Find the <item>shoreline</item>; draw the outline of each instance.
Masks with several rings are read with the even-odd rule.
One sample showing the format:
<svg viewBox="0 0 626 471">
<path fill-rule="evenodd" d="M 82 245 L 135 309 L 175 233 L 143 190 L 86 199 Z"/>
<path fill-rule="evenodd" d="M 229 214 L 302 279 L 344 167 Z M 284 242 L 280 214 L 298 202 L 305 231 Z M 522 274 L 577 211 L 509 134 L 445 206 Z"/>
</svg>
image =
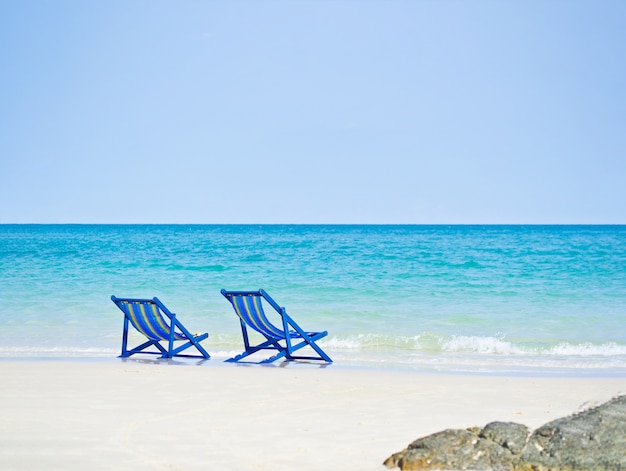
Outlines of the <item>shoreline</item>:
<svg viewBox="0 0 626 471">
<path fill-rule="evenodd" d="M 427 372 L 350 368 L 333 364 L 326 368 L 308 364 L 267 367 L 206 361 L 198 368 L 177 366 L 196 366 L 186 358 L 179 363 L 159 362 L 152 358 L 134 357 L 127 359 L 0 359 L 0 410 L 0 461 L 10 470 L 62 469 L 68 471 L 85 469 L 148 470 L 255 469 L 285 471 L 296 468 L 306 471 L 326 468 L 383 471 L 382 461 L 417 438 L 449 428 L 481 427 L 492 421 L 514 421 L 533 428 L 626 393 L 626 377 L 562 377 L 446 372 Z"/>
<path fill-rule="evenodd" d="M 75 362 L 80 363 L 95 363 L 138 362 L 165 365 L 208 367 L 244 367 L 306 369 L 314 368 L 361 372 L 391 372 L 411 374 L 479 376 L 493 377 L 560 378 L 577 378 L 582 379 L 605 378 L 626 378 L 626 368 L 577 368 L 555 367 L 479 369 L 468 366 L 464 368 L 433 368 L 392 363 L 380 364 L 371 364 L 364 362 L 350 362 L 336 361 L 329 364 L 313 361 L 309 362 L 297 361 L 279 361 L 267 364 L 243 363 L 232 363 L 226 362 L 221 358 L 212 358 L 207 360 L 188 358 L 161 359 L 157 356 L 139 355 L 128 358 L 122 358 L 115 356 L 0 356 L 0 363 L 27 363 L 34 362 L 48 363 L 52 362 L 67 363 Z"/>
</svg>

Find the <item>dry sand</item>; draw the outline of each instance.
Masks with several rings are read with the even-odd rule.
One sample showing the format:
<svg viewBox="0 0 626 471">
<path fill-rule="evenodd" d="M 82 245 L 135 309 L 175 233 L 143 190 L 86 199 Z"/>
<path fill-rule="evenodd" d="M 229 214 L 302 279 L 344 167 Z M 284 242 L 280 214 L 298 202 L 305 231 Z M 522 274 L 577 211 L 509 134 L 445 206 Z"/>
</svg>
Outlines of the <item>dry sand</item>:
<svg viewBox="0 0 626 471">
<path fill-rule="evenodd" d="M 210 363 L 198 366 L 191 362 L 180 364 L 158 363 L 133 359 L 124 361 L 0 361 L 0 470 L 22 470 L 169 470 L 331 470 L 385 471 L 381 462 L 416 438 L 444 429 L 482 425 L 495 420 L 521 422 L 532 428 L 626 392 L 626 378 L 565 378 L 488 376 L 343 369 L 334 365 L 326 368 L 291 364 L 284 368 Z"/>
</svg>

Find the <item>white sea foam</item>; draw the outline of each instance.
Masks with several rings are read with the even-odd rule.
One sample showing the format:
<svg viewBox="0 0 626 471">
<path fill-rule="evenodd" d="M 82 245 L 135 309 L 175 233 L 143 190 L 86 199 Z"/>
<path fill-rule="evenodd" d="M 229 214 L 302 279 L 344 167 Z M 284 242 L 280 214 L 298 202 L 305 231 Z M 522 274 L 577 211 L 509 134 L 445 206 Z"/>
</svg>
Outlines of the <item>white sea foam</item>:
<svg viewBox="0 0 626 471">
<path fill-rule="evenodd" d="M 578 344 L 562 342 L 551 346 L 540 343 L 510 341 L 504 336 L 438 336 L 431 334 L 426 334 L 411 336 L 399 336 L 376 334 L 359 334 L 333 337 L 319 343 L 336 359 L 341 362 L 404 368 L 421 368 L 441 370 L 459 370 L 492 372 L 505 371 L 538 371 L 547 370 L 588 371 L 624 371 L 626 367 L 626 346 L 610 343 L 593 344 L 587 343 Z"/>
<path fill-rule="evenodd" d="M 331 336 L 319 342 L 326 347 L 341 350 L 363 350 L 393 348 L 400 353 L 404 351 L 414 351 L 426 353 L 456 353 L 490 355 L 505 355 L 516 356 L 539 355 L 562 356 L 605 356 L 626 355 L 626 345 L 621 345 L 611 342 L 598 344 L 561 342 L 551 346 L 544 343 L 518 342 L 507 340 L 505 336 L 464 336 L 460 335 L 444 336 L 438 336 L 431 334 L 423 334 L 410 336 L 370 333 L 339 336 Z"/>
<path fill-rule="evenodd" d="M 493 354 L 518 355 L 528 353 L 528 352 L 510 342 L 498 337 L 464 336 L 455 336 L 447 340 L 441 340 L 441 347 L 443 352 L 452 352 L 456 353 L 461 352 L 488 354 Z"/>
<path fill-rule="evenodd" d="M 599 344 L 598 345 L 589 343 L 575 344 L 561 343 L 549 349 L 546 353 L 550 355 L 563 356 L 606 356 L 610 357 L 615 356 L 626 356 L 626 346 L 617 344 L 610 341 L 609 343 Z"/>
<path fill-rule="evenodd" d="M 389 348 L 412 349 L 416 347 L 419 343 L 420 336 L 403 336 L 374 333 L 369 333 L 365 334 L 358 334 L 342 336 L 332 336 L 327 339 L 321 341 L 320 344 L 326 347 L 336 349 L 354 350 L 371 349 Z"/>
<path fill-rule="evenodd" d="M 119 349 L 99 348 L 86 348 L 71 346 L 0 346 L 0 357 L 36 357 L 45 358 L 49 357 L 53 358 L 60 357 L 114 357 L 119 355 Z"/>
</svg>

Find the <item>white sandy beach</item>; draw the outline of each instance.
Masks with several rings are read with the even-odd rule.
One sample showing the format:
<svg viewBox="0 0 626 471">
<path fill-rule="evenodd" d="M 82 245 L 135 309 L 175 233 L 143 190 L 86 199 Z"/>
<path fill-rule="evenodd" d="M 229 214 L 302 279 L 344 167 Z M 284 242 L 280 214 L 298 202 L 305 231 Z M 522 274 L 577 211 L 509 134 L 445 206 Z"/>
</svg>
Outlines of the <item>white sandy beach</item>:
<svg viewBox="0 0 626 471">
<path fill-rule="evenodd" d="M 215 364 L 159 364 L 134 359 L 125 361 L 0 361 L 0 467 L 4 470 L 276 470 L 384 470 L 383 460 L 418 437 L 444 429 L 482 425 L 495 420 L 521 422 L 532 428 L 579 410 L 581 406 L 598 404 L 626 391 L 626 378 L 561 378 L 488 376 L 343 369 L 334 365 L 323 369 L 308 365 L 290 365 L 285 368 Z"/>
</svg>

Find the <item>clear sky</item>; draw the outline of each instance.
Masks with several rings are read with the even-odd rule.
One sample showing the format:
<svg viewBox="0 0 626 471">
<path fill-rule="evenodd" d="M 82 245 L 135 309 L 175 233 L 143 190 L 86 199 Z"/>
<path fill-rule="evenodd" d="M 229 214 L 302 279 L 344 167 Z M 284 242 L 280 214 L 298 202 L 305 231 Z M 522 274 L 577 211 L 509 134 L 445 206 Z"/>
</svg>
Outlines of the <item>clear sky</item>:
<svg viewBox="0 0 626 471">
<path fill-rule="evenodd" d="M 626 1 L 493 0 L 317 1 L 3 0 L 0 4 L 0 223 L 586 223 L 626 223 Z"/>
</svg>

